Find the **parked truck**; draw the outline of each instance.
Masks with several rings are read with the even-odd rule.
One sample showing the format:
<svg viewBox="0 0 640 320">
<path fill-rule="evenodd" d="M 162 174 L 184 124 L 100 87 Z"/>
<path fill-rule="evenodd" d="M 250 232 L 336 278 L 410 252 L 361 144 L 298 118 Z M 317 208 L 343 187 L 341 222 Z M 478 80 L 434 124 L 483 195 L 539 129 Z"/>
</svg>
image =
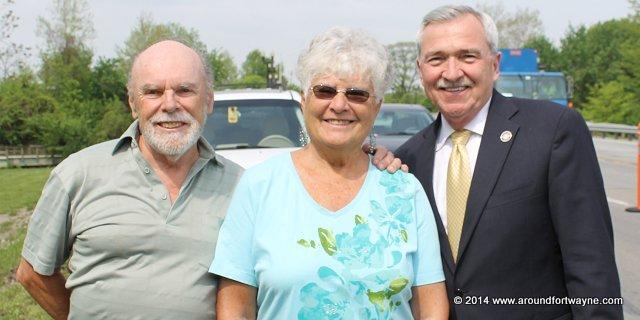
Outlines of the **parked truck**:
<svg viewBox="0 0 640 320">
<path fill-rule="evenodd" d="M 538 53 L 534 49 L 524 48 L 522 49 L 500 49 L 502 56 L 500 64 L 500 76 L 495 85 L 496 90 L 505 96 L 538 99 L 543 99 L 550 100 L 565 106 L 572 107 L 571 96 L 571 87 L 565 76 L 562 72 L 552 72 L 540 70 Z"/>
</svg>

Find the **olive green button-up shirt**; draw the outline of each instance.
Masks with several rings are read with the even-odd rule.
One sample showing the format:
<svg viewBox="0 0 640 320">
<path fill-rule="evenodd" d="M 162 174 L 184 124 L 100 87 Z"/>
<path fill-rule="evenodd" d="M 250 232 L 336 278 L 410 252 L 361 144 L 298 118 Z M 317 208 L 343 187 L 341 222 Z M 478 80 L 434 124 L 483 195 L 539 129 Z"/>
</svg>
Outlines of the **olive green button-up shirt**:
<svg viewBox="0 0 640 320">
<path fill-rule="evenodd" d="M 121 138 L 92 146 L 70 156 L 53 170 L 31 218 L 22 254 L 38 273 L 49 276 L 68 259 L 71 273 L 65 285 L 72 290 L 70 319 L 214 319 L 216 283 L 208 268 L 212 260 L 218 232 L 234 188 L 242 170 L 239 166 L 215 154 L 211 146 L 202 137 L 198 142 L 200 157 L 191 169 L 174 203 L 170 199 L 167 190 L 142 155 L 137 145 L 138 125 L 136 120 Z"/>
</svg>

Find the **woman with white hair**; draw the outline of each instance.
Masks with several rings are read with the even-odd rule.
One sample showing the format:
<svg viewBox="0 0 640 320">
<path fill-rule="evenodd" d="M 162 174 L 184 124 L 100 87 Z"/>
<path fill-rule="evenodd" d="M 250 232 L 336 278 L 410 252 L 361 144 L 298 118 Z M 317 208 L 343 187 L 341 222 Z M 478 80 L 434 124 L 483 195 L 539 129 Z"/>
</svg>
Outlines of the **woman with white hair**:
<svg viewBox="0 0 640 320">
<path fill-rule="evenodd" d="M 310 141 L 304 148 L 271 159 L 246 171 L 238 184 L 220 233 L 211 272 L 220 276 L 216 310 L 218 319 L 412 319 L 447 319 L 448 308 L 435 221 L 426 195 L 417 179 L 410 174 L 399 171 L 393 174 L 375 168 L 360 147 L 370 131 L 392 77 L 392 68 L 385 48 L 364 32 L 342 28 L 333 28 L 315 38 L 299 59 L 297 72 L 303 88 L 302 105 L 304 120 Z"/>
</svg>

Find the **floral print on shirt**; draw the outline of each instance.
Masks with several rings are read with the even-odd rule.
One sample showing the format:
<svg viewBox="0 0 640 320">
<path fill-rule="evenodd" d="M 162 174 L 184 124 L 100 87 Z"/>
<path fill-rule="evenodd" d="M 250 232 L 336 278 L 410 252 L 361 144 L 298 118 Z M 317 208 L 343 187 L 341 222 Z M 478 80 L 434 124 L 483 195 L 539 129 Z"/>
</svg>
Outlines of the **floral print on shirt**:
<svg viewBox="0 0 640 320">
<path fill-rule="evenodd" d="M 297 243 L 306 248 L 320 250 L 341 264 L 339 271 L 326 266 L 318 267 L 316 281 L 305 284 L 300 290 L 299 296 L 303 306 L 298 313 L 298 320 L 319 319 L 391 319 L 393 310 L 401 304 L 399 293 L 409 286 L 409 277 L 402 274 L 399 264 L 403 256 L 402 246 L 409 241 L 406 226 L 413 222 L 413 203 L 414 193 L 406 191 L 406 186 L 410 185 L 406 173 L 389 174 L 384 172 L 377 184 L 385 191 L 384 204 L 374 200 L 369 201 L 371 210 L 366 219 L 364 215 L 355 215 L 351 233 L 344 232 L 335 234 L 330 230 L 319 227 L 317 240 L 300 239 Z"/>
</svg>

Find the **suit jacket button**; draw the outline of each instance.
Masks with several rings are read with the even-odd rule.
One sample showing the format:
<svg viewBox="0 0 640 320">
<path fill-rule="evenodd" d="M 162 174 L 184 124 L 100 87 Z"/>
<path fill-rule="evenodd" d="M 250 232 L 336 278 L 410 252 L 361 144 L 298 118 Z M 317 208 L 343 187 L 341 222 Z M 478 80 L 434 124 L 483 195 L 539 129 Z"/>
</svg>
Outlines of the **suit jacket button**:
<svg viewBox="0 0 640 320">
<path fill-rule="evenodd" d="M 455 291 L 455 295 L 461 297 L 463 296 L 465 292 L 461 289 L 456 289 Z"/>
</svg>

